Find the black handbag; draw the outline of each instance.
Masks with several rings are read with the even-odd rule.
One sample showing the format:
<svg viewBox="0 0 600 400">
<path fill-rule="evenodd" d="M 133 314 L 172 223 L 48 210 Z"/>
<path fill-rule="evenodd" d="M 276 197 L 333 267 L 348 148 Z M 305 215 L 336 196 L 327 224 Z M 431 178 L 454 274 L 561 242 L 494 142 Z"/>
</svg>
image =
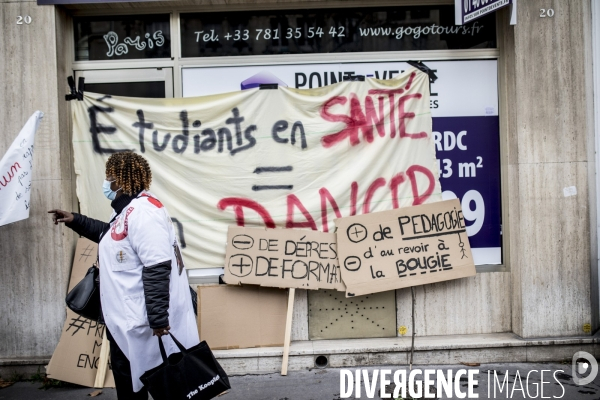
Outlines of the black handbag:
<svg viewBox="0 0 600 400">
<path fill-rule="evenodd" d="M 172 334 L 168 333 L 181 352 L 172 354 L 167 358 L 162 338 L 158 338 L 161 355 L 163 360 L 162 364 L 144 373 L 140 378 L 154 400 L 206 400 L 211 399 L 231 388 L 228 377 L 213 355 L 207 343 L 203 341 L 187 350 Z"/>
<path fill-rule="evenodd" d="M 99 284 L 99 269 L 94 265 L 89 268 L 85 276 L 67 295 L 65 300 L 69 309 L 85 318 L 96 321 L 98 321 L 101 315 L 100 289 Z"/>
<path fill-rule="evenodd" d="M 69 309 L 85 318 L 104 323 L 101 306 L 100 291 L 99 268 L 96 266 L 99 265 L 99 253 L 96 261 L 88 270 L 84 277 L 67 295 L 65 300 Z M 98 244 L 102 239 L 103 235 L 110 229 L 110 224 L 121 214 L 116 214 L 110 221 L 102 233 L 100 234 Z"/>
</svg>

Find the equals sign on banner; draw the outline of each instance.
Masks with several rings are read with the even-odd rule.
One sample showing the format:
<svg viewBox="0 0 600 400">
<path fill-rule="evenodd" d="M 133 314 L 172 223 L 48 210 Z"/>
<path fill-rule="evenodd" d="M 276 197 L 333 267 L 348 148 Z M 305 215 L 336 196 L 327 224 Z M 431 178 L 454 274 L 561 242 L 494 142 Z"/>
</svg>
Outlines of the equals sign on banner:
<svg viewBox="0 0 600 400">
<path fill-rule="evenodd" d="M 252 173 L 259 174 L 269 172 L 273 173 L 280 172 L 291 172 L 294 168 L 291 166 L 286 166 L 282 167 L 257 167 Z M 289 190 L 293 189 L 293 185 L 253 185 L 252 188 L 253 191 L 272 190 Z"/>
</svg>

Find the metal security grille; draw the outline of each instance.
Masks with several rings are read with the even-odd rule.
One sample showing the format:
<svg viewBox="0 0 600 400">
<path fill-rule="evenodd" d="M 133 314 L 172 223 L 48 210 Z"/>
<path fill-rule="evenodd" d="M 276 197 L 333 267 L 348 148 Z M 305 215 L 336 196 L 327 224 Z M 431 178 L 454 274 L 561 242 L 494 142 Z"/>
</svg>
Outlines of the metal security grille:
<svg viewBox="0 0 600 400">
<path fill-rule="evenodd" d="M 317 291 L 309 291 L 308 295 L 309 307 L 309 336 L 310 340 L 319 339 L 326 339 L 392 337 L 396 336 L 396 320 L 395 291 L 391 291 L 350 298 L 346 298 L 343 292 L 328 290 L 319 290 Z"/>
</svg>

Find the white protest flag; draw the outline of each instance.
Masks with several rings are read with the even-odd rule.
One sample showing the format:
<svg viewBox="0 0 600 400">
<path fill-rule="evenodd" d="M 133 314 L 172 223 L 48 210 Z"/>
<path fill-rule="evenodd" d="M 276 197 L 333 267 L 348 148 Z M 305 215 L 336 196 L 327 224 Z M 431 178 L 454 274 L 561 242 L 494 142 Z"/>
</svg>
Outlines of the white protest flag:
<svg viewBox="0 0 600 400">
<path fill-rule="evenodd" d="M 28 218 L 29 216 L 32 170 L 33 153 L 35 133 L 44 114 L 40 111 L 36 111 L 29 119 L 5 154 L 0 162 L 0 226 Z"/>
</svg>

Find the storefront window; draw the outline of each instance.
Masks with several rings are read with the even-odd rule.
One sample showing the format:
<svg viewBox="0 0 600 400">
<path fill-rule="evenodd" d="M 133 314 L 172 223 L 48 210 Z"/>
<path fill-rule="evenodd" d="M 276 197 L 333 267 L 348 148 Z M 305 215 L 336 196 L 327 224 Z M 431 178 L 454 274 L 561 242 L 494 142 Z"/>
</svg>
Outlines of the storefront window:
<svg viewBox="0 0 600 400">
<path fill-rule="evenodd" d="M 145 98 L 165 98 L 165 85 L 164 81 L 160 81 L 156 82 L 130 82 L 108 83 L 103 83 L 85 84 L 85 91 L 103 94 L 108 94 L 116 96 L 140 97 Z"/>
<path fill-rule="evenodd" d="M 170 14 L 154 14 L 152 15 L 126 16 L 79 17 L 74 19 L 75 61 L 157 58 L 171 58 L 170 37 Z"/>
<path fill-rule="evenodd" d="M 320 53 L 457 49 L 496 48 L 495 19 L 493 14 L 463 26 L 454 25 L 454 6 L 435 6 L 302 10 L 235 12 L 183 13 L 180 18 L 182 57 L 195 57 Z"/>
</svg>

